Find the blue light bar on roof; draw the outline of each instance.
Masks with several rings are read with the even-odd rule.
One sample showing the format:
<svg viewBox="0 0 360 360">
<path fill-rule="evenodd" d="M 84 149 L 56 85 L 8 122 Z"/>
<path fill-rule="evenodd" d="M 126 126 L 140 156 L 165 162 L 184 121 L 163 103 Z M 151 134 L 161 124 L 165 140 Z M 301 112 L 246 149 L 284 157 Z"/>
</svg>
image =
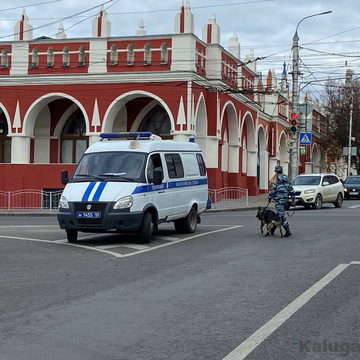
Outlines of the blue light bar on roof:
<svg viewBox="0 0 360 360">
<path fill-rule="evenodd" d="M 100 136 L 103 139 L 112 139 L 116 138 L 123 139 L 129 139 L 127 138 L 134 139 L 149 139 L 152 135 L 152 133 L 150 132 L 122 132 L 118 133 L 101 133 Z"/>
</svg>

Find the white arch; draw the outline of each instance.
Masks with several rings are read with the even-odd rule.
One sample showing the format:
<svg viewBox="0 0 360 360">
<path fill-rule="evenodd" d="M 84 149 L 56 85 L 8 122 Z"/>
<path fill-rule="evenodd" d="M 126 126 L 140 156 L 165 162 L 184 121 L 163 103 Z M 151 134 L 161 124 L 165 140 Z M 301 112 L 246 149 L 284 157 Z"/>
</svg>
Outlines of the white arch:
<svg viewBox="0 0 360 360">
<path fill-rule="evenodd" d="M 156 100 L 152 100 L 142 109 L 136 118 L 131 128 L 131 131 L 137 131 L 141 123 L 144 118 L 157 104 Z"/>
<path fill-rule="evenodd" d="M 208 131 L 207 112 L 205 100 L 203 93 L 201 92 L 196 106 L 195 115 L 195 131 L 197 136 L 207 136 Z M 198 126 L 198 124 L 200 119 L 198 119 L 199 113 L 200 111 L 204 111 L 205 115 L 204 123 L 202 124 L 205 126 Z M 199 127 L 202 130 L 200 134 L 198 131 Z"/>
<path fill-rule="evenodd" d="M 60 137 L 62 130 L 66 123 L 69 118 L 73 112 L 77 109 L 77 105 L 74 103 L 65 111 L 59 120 L 54 130 L 54 132 L 53 136 Z"/>
<path fill-rule="evenodd" d="M 242 121 L 241 129 L 240 134 L 244 133 L 243 132 L 244 125 L 246 122 L 247 128 L 246 136 L 247 140 L 247 149 L 253 151 L 257 151 L 256 147 L 255 136 L 254 120 L 252 116 L 251 112 L 247 111 L 244 115 Z"/>
<path fill-rule="evenodd" d="M 8 130 L 8 135 L 12 134 L 12 127 L 9 114 L 5 106 L 0 102 L 0 109 L 4 114 L 7 122 Z"/>
<path fill-rule="evenodd" d="M 170 109 L 163 99 L 149 92 L 140 90 L 135 90 L 123 94 L 116 98 L 109 106 L 106 111 L 104 116 L 104 120 L 102 126 L 102 132 L 109 132 L 113 129 L 113 125 L 116 115 L 122 106 L 127 102 L 141 96 L 145 96 L 150 97 L 156 100 L 163 106 L 167 113 L 169 117 L 171 126 L 171 132 L 175 131 L 174 119 Z M 124 99 L 123 103 L 119 102 Z"/>
<path fill-rule="evenodd" d="M 70 95 L 63 93 L 51 93 L 44 95 L 39 98 L 32 103 L 25 114 L 24 119 L 23 134 L 26 136 L 33 136 L 34 132 L 34 128 L 37 117 L 44 106 L 48 104 L 54 100 L 61 99 L 65 98 L 70 100 L 78 106 L 82 112 L 84 116 L 86 127 L 86 133 L 88 133 L 90 129 L 89 126 L 89 119 L 86 111 L 83 105 L 75 98 Z"/>
<path fill-rule="evenodd" d="M 239 140 L 240 136 L 239 136 L 237 123 L 238 123 L 237 113 L 236 108 L 233 102 L 231 101 L 227 101 L 224 105 L 222 110 L 221 113 L 220 120 L 221 118 L 220 125 L 220 129 L 222 129 L 223 122 L 224 118 L 224 115 L 228 108 L 229 106 L 232 110 L 232 112 L 229 111 L 228 116 L 228 121 L 229 133 L 228 140 L 229 138 L 229 143 L 234 144 L 239 144 Z"/>
</svg>

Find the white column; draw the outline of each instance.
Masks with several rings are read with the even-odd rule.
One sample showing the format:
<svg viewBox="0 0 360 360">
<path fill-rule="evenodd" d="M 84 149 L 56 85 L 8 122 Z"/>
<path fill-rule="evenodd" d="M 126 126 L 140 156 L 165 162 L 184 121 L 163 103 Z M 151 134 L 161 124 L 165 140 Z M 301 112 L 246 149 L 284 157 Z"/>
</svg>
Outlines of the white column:
<svg viewBox="0 0 360 360">
<path fill-rule="evenodd" d="M 88 135 L 89 142 L 89 146 L 90 146 L 101 139 L 99 135 L 93 134 L 92 135 Z"/>
<path fill-rule="evenodd" d="M 26 164 L 30 163 L 30 139 L 29 137 L 21 136 L 12 136 L 11 143 L 11 163 L 18 164 Z"/>
<path fill-rule="evenodd" d="M 277 166 L 278 164 L 278 159 L 274 157 L 272 157 L 271 159 L 270 157 L 269 164 L 269 180 L 273 177 L 276 164 Z M 287 172 L 286 173 L 284 168 L 283 171 L 285 174 L 289 174 Z"/>
<path fill-rule="evenodd" d="M 257 151 L 249 150 L 247 152 L 247 176 L 256 177 L 257 175 Z"/>
<path fill-rule="evenodd" d="M 239 171 L 239 154 L 240 144 L 235 144 L 237 145 L 231 144 L 229 146 L 229 164 L 228 171 L 231 173 L 238 173 Z"/>
</svg>

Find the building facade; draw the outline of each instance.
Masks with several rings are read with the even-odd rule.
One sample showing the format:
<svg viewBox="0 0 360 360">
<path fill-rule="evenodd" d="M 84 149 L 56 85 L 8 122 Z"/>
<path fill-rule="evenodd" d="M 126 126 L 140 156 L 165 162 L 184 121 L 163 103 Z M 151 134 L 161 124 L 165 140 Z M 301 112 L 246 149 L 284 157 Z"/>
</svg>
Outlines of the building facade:
<svg viewBox="0 0 360 360">
<path fill-rule="evenodd" d="M 142 20 L 134 37 L 111 37 L 111 25 L 105 11 L 101 10 L 93 22 L 92 38 L 68 39 L 61 24 L 55 38 L 44 37 L 33 39 L 30 21 L 25 12 L 15 26 L 15 41 L 0 43 L 0 190 L 9 191 L 24 189 L 61 189 L 60 170 L 67 169 L 71 173 L 87 146 L 98 140 L 101 132 L 150 130 L 166 139 L 187 141 L 193 136 L 204 152 L 209 176 L 209 188 L 216 189 L 233 186 L 249 189 L 250 196 L 268 191 L 269 179 L 276 164 L 282 164 L 287 172 L 289 158 L 287 138 L 289 107 L 286 76 L 278 86 L 271 70 L 264 79 L 256 70 L 256 62 L 251 52 L 244 61 L 240 61 L 240 46 L 236 34 L 230 39 L 228 50 L 220 46 L 220 28 L 213 15 L 204 27 L 201 40 L 194 33 L 194 17 L 186 1 L 176 16 L 174 34 L 148 36 Z"/>
</svg>

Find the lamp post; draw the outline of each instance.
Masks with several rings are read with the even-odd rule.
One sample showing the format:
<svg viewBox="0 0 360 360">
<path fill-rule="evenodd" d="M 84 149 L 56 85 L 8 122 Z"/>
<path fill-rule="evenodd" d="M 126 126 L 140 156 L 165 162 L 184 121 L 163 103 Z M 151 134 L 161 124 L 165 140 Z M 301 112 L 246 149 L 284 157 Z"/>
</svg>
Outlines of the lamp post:
<svg viewBox="0 0 360 360">
<path fill-rule="evenodd" d="M 292 84 L 292 102 L 293 112 L 299 114 L 299 85 L 298 81 L 299 75 L 299 44 L 298 28 L 301 22 L 308 18 L 328 14 L 333 11 L 325 11 L 327 12 L 318 13 L 307 16 L 301 19 L 297 24 L 295 33 L 293 37 L 293 44 L 292 48 L 293 58 Z M 292 135 L 294 141 L 290 153 L 290 171 L 289 173 L 290 179 L 294 179 L 298 175 L 299 157 L 299 145 L 298 132 Z M 299 129 L 301 132 L 304 128 L 304 122 L 302 118 L 303 117 L 299 117 Z"/>
</svg>

